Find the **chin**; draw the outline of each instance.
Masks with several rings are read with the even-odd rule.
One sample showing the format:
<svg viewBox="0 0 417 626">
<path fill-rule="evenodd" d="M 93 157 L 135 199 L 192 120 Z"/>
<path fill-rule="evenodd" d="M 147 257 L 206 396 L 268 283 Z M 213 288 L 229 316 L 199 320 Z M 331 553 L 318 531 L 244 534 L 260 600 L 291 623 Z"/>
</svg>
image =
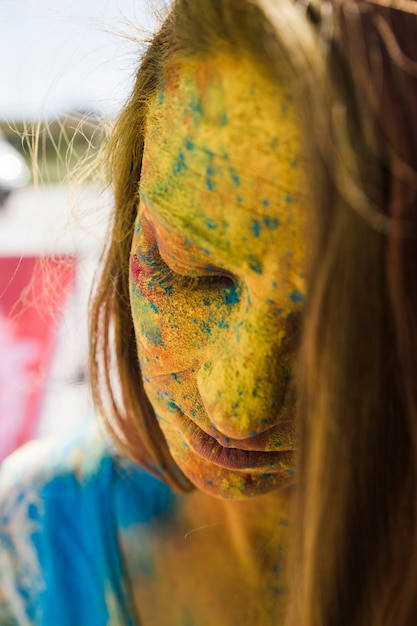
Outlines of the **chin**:
<svg viewBox="0 0 417 626">
<path fill-rule="evenodd" d="M 222 468 L 203 459 L 197 459 L 190 457 L 186 463 L 183 453 L 179 459 L 174 450 L 171 450 L 171 454 L 181 471 L 197 489 L 213 497 L 230 500 L 245 500 L 268 494 L 272 492 L 287 488 L 296 482 L 293 470 L 287 470 L 272 472 L 248 471 L 239 471 Z"/>
</svg>

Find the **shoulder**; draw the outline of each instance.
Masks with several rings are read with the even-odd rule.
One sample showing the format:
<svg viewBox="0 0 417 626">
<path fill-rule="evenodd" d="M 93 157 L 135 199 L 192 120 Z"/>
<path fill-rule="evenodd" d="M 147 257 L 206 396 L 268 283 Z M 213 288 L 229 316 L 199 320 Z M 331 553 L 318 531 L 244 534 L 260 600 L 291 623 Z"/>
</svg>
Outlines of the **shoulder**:
<svg viewBox="0 0 417 626">
<path fill-rule="evenodd" d="M 125 596 L 123 574 L 117 539 L 120 527 L 143 522 L 167 508 L 172 497 L 170 489 L 132 463 L 120 460 L 96 424 L 90 424 L 66 440 L 51 438 L 29 443 L 6 460 L 0 470 L 0 624 L 89 623 L 103 624 L 130 623 L 128 615 L 120 615 L 128 604 Z M 110 619 L 110 613 L 116 613 L 118 618 Z M 79 598 L 79 602 L 73 603 L 74 596 Z"/>
<path fill-rule="evenodd" d="M 58 523 L 69 524 L 69 518 L 73 516 L 77 522 L 72 531 L 87 532 L 79 515 L 83 510 L 83 501 L 86 497 L 90 498 L 99 487 L 109 479 L 113 464 L 113 459 L 105 439 L 95 423 L 89 423 L 66 438 L 52 437 L 33 441 L 25 445 L 5 460 L 0 469 L 0 530 L 2 538 L 6 537 L 19 539 L 19 547 L 23 550 L 25 538 L 32 545 L 37 537 L 47 532 L 54 533 Z"/>
<path fill-rule="evenodd" d="M 28 443 L 4 461 L 0 468 L 0 529 L 3 534 L 6 528 L 11 533 L 18 529 L 20 536 L 29 535 L 32 541 L 37 530 L 45 532 L 46 527 L 59 523 L 69 524 L 70 518 L 74 518 L 72 533 L 90 533 L 94 520 L 103 527 L 110 518 L 125 526 L 135 523 L 146 523 L 169 509 L 176 498 L 171 488 L 131 461 L 119 457 L 110 442 L 97 423 L 91 423 L 68 438 L 47 438 Z M 103 518 L 103 513 L 108 513 L 108 518 Z"/>
<path fill-rule="evenodd" d="M 68 533 L 69 523 L 73 525 L 72 535 L 82 532 L 83 521 L 80 517 L 80 499 L 83 489 L 99 471 L 106 458 L 104 441 L 93 427 L 89 426 L 68 439 L 48 438 L 28 443 L 5 460 L 0 469 L 0 624 L 42 624 L 40 598 L 44 595 L 52 577 L 57 553 L 62 554 L 61 549 L 65 533 L 68 545 L 74 545 Z"/>
<path fill-rule="evenodd" d="M 104 457 L 110 454 L 109 447 L 96 422 L 90 422 L 75 431 L 66 439 L 54 436 L 32 441 L 26 444 L 10 456 L 1 464 L 0 473 L 0 494 L 3 498 L 11 488 L 15 491 L 17 484 L 22 488 L 35 489 L 39 490 L 48 485 L 54 477 L 76 476 L 81 483 L 98 472 Z"/>
</svg>

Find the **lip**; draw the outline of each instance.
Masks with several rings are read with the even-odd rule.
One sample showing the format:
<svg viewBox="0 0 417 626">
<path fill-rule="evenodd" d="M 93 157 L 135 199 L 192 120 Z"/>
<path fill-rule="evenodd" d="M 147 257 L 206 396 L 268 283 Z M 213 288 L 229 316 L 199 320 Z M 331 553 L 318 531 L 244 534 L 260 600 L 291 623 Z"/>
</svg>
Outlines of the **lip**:
<svg viewBox="0 0 417 626">
<path fill-rule="evenodd" d="M 288 436 L 284 436 L 289 432 L 294 430 L 294 419 L 282 421 L 278 424 L 260 433 L 253 435 L 246 439 L 234 439 L 221 434 L 218 430 L 216 430 L 209 424 L 204 426 L 204 430 L 193 421 L 188 419 L 189 424 L 188 427 L 192 428 L 193 426 L 216 441 L 220 446 L 227 449 L 232 448 L 236 448 L 243 451 L 268 452 L 276 452 L 278 447 L 280 453 L 287 451 L 293 451 L 294 447 L 288 443 Z"/>
<path fill-rule="evenodd" d="M 293 453 L 290 449 L 282 452 L 264 451 L 246 450 L 234 447 L 225 447 L 220 444 L 211 436 L 206 433 L 193 422 L 184 416 L 181 425 L 182 434 L 192 450 L 201 458 L 221 467 L 234 470 L 267 470 L 270 472 L 278 471 L 290 467 Z"/>
</svg>

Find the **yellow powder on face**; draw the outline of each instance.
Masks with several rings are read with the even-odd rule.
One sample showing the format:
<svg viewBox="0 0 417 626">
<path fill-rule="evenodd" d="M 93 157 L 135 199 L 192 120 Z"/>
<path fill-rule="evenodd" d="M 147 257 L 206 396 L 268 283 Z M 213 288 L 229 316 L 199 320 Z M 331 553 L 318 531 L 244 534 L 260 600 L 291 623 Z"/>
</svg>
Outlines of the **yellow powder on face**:
<svg viewBox="0 0 417 626">
<path fill-rule="evenodd" d="M 219 253 L 223 251 L 229 264 L 231 245 L 248 247 L 248 242 L 254 242 L 259 263 L 263 263 L 262 255 L 271 232 L 284 257 L 289 250 L 296 258 L 294 265 L 302 265 L 304 254 L 303 238 L 298 235 L 304 224 L 304 206 L 300 212 L 304 184 L 300 159 L 300 141 L 295 109 L 289 92 L 285 87 L 275 84 L 247 59 L 238 60 L 225 56 L 186 64 L 179 68 L 163 93 L 159 94 L 150 110 L 147 126 L 144 172 L 140 190 L 160 220 L 165 219 L 171 230 L 178 230 L 180 235 Z M 250 213 L 251 219 L 242 224 L 242 212 Z M 276 219 L 286 228 L 273 229 Z M 237 249 L 239 267 L 242 261 L 241 249 Z M 299 283 L 298 272 L 292 279 Z M 254 262 L 247 258 L 248 268 Z"/>
<path fill-rule="evenodd" d="M 247 439 L 277 425 L 277 431 L 265 445 L 267 450 L 290 449 L 294 445 L 293 428 L 294 396 L 288 384 L 294 367 L 298 315 L 303 303 L 305 230 L 304 181 L 298 126 L 294 104 L 287 88 L 274 82 L 249 60 L 216 56 L 179 66 L 150 107 L 146 130 L 139 213 L 132 246 L 131 297 L 140 361 L 146 389 L 177 463 L 196 482 L 217 484 L 218 495 L 245 495 L 245 482 L 239 472 L 210 467 L 191 451 L 181 431 L 181 415 L 221 441 Z M 275 471 L 285 472 L 288 465 Z"/>
</svg>

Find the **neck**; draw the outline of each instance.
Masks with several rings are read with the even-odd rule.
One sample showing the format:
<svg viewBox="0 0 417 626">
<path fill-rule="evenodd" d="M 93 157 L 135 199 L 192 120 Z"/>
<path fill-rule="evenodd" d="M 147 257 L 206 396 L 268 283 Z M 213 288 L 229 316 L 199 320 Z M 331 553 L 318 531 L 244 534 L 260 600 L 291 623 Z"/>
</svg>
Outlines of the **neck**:
<svg viewBox="0 0 417 626">
<path fill-rule="evenodd" d="M 292 501 L 292 490 L 288 488 L 247 500 L 229 501 L 222 502 L 232 542 L 243 567 L 247 570 L 260 573 L 259 568 L 265 567 L 269 562 L 273 563 L 281 550 L 287 543 L 289 513 Z"/>
<path fill-rule="evenodd" d="M 276 561 L 282 559 L 282 549 L 288 544 L 288 525 L 289 515 L 293 498 L 294 489 L 290 487 L 246 500 L 228 500 L 215 498 L 200 491 L 194 492 L 190 497 L 187 517 L 194 528 L 190 528 L 191 532 L 218 526 L 223 528 L 228 535 L 230 548 L 236 556 L 243 571 L 252 572 L 254 577 L 260 577 L 262 569 L 276 567 Z"/>
</svg>

